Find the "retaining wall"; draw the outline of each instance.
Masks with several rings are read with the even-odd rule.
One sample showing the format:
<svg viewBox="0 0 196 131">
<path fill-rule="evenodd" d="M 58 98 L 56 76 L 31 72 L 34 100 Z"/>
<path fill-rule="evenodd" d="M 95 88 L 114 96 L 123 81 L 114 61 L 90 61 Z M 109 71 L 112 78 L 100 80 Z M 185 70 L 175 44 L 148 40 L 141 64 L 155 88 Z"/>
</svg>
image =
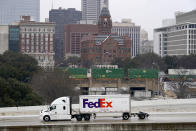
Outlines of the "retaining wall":
<svg viewBox="0 0 196 131">
<path fill-rule="evenodd" d="M 196 123 L 144 123 L 146 124 L 141 123 L 137 124 L 131 123 L 125 123 L 121 124 L 77 124 L 59 125 L 53 125 L 49 126 L 45 125 L 46 126 L 34 126 L 16 127 L 0 127 L 0 131 L 196 131 Z"/>
</svg>

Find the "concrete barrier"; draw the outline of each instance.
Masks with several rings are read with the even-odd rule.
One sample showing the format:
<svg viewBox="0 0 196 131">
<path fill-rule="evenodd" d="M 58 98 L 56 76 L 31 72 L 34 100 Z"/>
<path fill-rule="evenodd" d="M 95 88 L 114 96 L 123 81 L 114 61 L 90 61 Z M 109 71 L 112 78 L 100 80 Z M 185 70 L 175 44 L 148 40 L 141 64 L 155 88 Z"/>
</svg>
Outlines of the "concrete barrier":
<svg viewBox="0 0 196 131">
<path fill-rule="evenodd" d="M 59 125 L 52 125 L 36 126 L 32 126 L 14 127 L 0 127 L 0 131 L 195 131 L 196 129 L 196 123 L 118 123 L 120 124 L 117 123 L 113 124 L 77 124 Z"/>
<path fill-rule="evenodd" d="M 26 107 L 14 107 L 0 108 L 0 116 L 13 116 L 28 115 L 39 115 L 41 110 L 44 109 L 48 108 L 46 107 L 48 106 L 30 106 Z"/>
</svg>

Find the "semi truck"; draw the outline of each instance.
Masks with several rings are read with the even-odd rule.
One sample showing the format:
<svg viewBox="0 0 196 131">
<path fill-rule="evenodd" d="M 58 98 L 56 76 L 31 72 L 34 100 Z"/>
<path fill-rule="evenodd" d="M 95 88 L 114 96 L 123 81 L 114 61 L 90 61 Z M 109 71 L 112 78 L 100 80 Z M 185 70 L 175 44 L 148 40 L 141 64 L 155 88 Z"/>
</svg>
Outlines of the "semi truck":
<svg viewBox="0 0 196 131">
<path fill-rule="evenodd" d="M 131 117 L 136 117 L 136 116 L 140 119 L 144 119 L 148 117 L 150 115 L 147 113 L 142 112 L 136 113 L 131 113 L 131 100 L 130 95 L 83 95 L 79 96 L 79 110 L 72 108 L 72 104 L 71 97 L 61 97 L 57 99 L 52 102 L 48 109 L 44 110 L 41 111 L 40 115 L 40 119 L 47 122 L 49 121 L 56 120 L 71 120 L 75 118 L 76 118 L 77 121 L 81 121 L 83 120 L 88 121 L 91 119 L 96 119 L 97 116 L 112 117 L 116 118 L 121 116 L 123 120 L 127 120 Z"/>
</svg>

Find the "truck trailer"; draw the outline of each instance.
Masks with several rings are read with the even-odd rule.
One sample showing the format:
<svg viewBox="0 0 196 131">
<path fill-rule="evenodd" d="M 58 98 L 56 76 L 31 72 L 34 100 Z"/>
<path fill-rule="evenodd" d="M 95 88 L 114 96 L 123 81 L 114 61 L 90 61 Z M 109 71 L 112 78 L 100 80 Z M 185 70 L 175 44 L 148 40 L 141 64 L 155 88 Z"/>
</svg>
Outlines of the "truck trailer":
<svg viewBox="0 0 196 131">
<path fill-rule="evenodd" d="M 135 113 L 131 113 L 131 100 L 130 95 L 82 95 L 80 96 L 79 97 L 79 109 L 77 110 L 72 108 L 72 104 L 71 97 L 61 97 L 53 101 L 47 110 L 42 110 L 40 114 L 40 119 L 45 121 L 58 120 L 71 120 L 75 117 L 77 121 L 83 121 L 81 120 L 89 121 L 91 118 L 96 119 L 97 115 L 107 117 L 122 117 L 123 120 L 127 120 L 131 117 L 139 117 L 139 119 L 144 119 L 150 115 L 148 114 L 143 112 Z"/>
</svg>

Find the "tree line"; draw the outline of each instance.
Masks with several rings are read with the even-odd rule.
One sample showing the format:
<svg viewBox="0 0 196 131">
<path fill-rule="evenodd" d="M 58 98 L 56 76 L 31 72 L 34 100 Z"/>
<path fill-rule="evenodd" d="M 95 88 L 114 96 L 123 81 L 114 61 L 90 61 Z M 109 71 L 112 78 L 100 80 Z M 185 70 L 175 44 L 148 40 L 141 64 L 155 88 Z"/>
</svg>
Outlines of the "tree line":
<svg viewBox="0 0 196 131">
<path fill-rule="evenodd" d="M 2 55 L 0 55 L 0 107 L 22 106 L 24 106 L 38 105 L 42 104 L 42 99 L 40 96 L 33 92 L 33 89 L 29 88 L 29 83 L 31 80 L 33 76 L 33 74 L 39 70 L 36 60 L 26 55 L 25 55 L 18 53 L 14 53 L 7 51 L 9 52 L 6 52 Z"/>
<path fill-rule="evenodd" d="M 24 54 L 7 51 L 4 54 L 0 55 L 0 107 L 26 106 L 32 106 L 45 104 L 49 104 L 55 99 L 59 97 L 66 96 L 78 96 L 78 91 L 74 89 L 75 85 L 75 84 L 73 80 L 69 77 L 70 74 L 59 69 L 55 69 L 52 71 L 48 71 L 38 67 L 38 64 L 36 60 L 30 56 Z M 73 99 L 73 103 L 74 101 L 78 99 Z"/>
<path fill-rule="evenodd" d="M 128 58 L 123 60 L 119 58 L 114 59 L 112 63 L 117 65 L 121 68 L 127 69 L 130 68 L 138 68 L 143 69 L 141 68 L 150 69 L 156 69 L 163 72 L 168 73 L 168 69 L 195 69 L 196 67 L 196 55 L 182 56 L 169 56 L 161 57 L 153 53 L 147 53 L 149 54 L 145 54 L 139 55 L 137 56 L 132 59 L 130 59 Z"/>
<path fill-rule="evenodd" d="M 153 53 L 149 53 L 145 54 L 142 54 L 137 56 L 133 58 L 127 58 L 123 59 L 121 58 L 116 58 L 112 61 L 111 65 L 118 65 L 119 68 L 124 68 L 125 70 L 129 68 L 134 68 L 143 69 L 141 68 L 150 69 L 158 69 L 159 71 L 163 71 L 167 73 L 168 69 L 178 69 L 182 68 L 187 69 L 195 69 L 196 67 L 196 55 L 180 56 L 169 56 L 161 57 Z M 78 57 L 71 57 L 66 60 L 63 61 L 59 66 L 63 67 L 67 67 L 70 65 L 77 65 L 80 67 L 89 68 L 95 63 L 92 63 L 92 61 L 85 60 L 87 61 L 80 61 L 82 60 Z"/>
</svg>

